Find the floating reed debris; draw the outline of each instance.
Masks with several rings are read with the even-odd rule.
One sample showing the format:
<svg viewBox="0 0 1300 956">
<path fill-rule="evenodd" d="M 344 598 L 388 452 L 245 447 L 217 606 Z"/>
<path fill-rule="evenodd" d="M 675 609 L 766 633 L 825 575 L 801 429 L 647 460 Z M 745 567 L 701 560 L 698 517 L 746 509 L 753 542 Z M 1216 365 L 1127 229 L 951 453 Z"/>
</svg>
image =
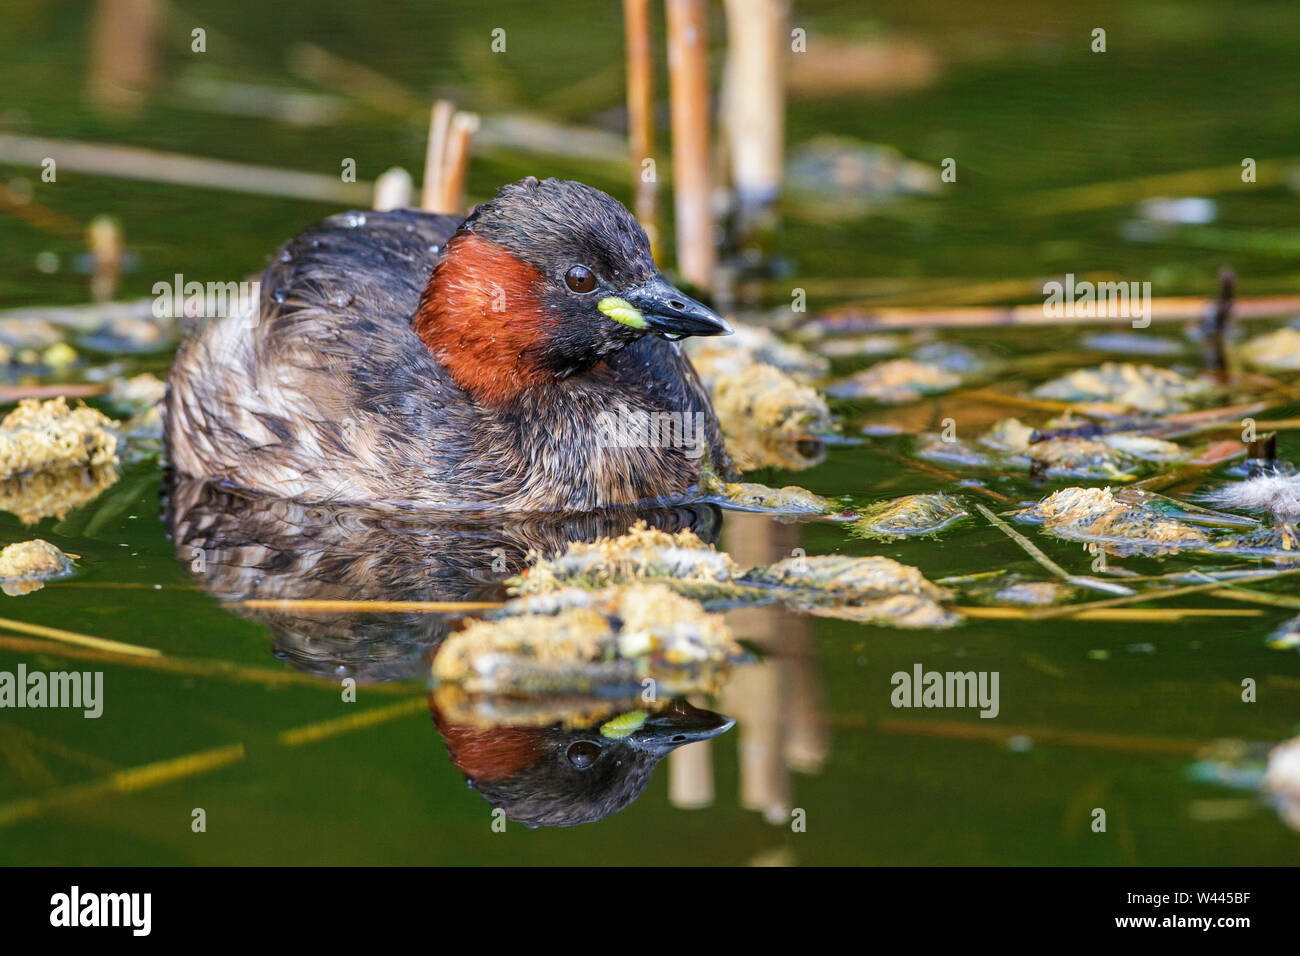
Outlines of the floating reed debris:
<svg viewBox="0 0 1300 956">
<path fill-rule="evenodd" d="M 80 224 L 16 191 L 7 184 L 0 181 L 0 211 L 13 216 L 46 233 L 74 240 L 80 240 L 84 233 Z"/>
<path fill-rule="evenodd" d="M 243 743 L 235 743 L 115 772 L 101 779 L 67 787 L 35 797 L 20 799 L 0 806 L 0 828 L 38 817 L 45 813 L 116 795 L 130 794 L 221 769 L 243 760 L 246 754 Z"/>
<path fill-rule="evenodd" d="M 833 432 L 834 422 L 825 401 L 812 387 L 801 384 L 772 365 L 755 363 L 733 374 L 712 379 L 710 386 L 717 415 L 726 435 L 736 441 L 741 452 L 755 443 L 750 437 L 756 434 L 770 438 L 813 438 Z"/>
<path fill-rule="evenodd" d="M 248 599 L 234 603 L 234 606 L 255 610 L 263 610 L 304 613 L 465 613 L 500 608 L 503 602 L 477 601 L 458 602 L 454 601 L 347 600 L 305 599 Z"/>
<path fill-rule="evenodd" d="M 1099 479 L 1128 482 L 1157 465 L 1166 465 L 1187 459 L 1190 453 L 1172 442 L 1137 433 L 1137 429 L 1149 426 L 1129 423 L 1108 427 L 1091 423 L 1080 425 L 1068 416 L 1058 427 L 1037 431 L 1015 418 L 1000 420 L 976 441 L 990 451 L 977 450 L 960 441 L 936 434 L 925 434 L 926 443 L 916 453 L 921 457 L 972 467 L 1027 470 L 1036 477 Z"/>
<path fill-rule="evenodd" d="M 32 525 L 49 516 L 61 519 L 69 512 L 92 501 L 118 480 L 119 474 L 114 464 L 90 467 L 75 466 L 45 470 L 0 480 L 0 511 L 12 512 L 23 524 Z"/>
<path fill-rule="evenodd" d="M 162 652 L 154 648 L 146 647 L 105 639 L 64 630 L 0 617 L 0 629 L 45 638 L 51 641 L 80 646 L 127 656 L 152 658 L 162 656 Z"/>
<path fill-rule="evenodd" d="M 1244 455 L 1246 451 L 1245 447 L 1237 440 L 1214 443 L 1190 462 L 1180 467 L 1137 482 L 1132 487 L 1138 491 L 1154 492 L 1164 488 L 1180 485 L 1197 478 L 1215 466 Z"/>
<path fill-rule="evenodd" d="M 1068 579 L 1071 575 L 1058 564 L 1050 558 L 1029 539 L 1004 521 L 985 506 L 979 503 L 974 505 L 987 520 L 1019 545 L 1029 556 L 1052 574 L 1062 579 Z"/>
<path fill-rule="evenodd" d="M 1260 368 L 1283 371 L 1293 371 L 1300 370 L 1300 329 L 1286 326 L 1269 333 L 1255 337 L 1243 343 L 1237 350 L 1243 361 L 1250 365 Z"/>
<path fill-rule="evenodd" d="M 878 733 L 929 736 L 950 739 L 1007 742 L 1018 737 L 1040 743 L 1113 751 L 1181 756 L 1199 753 L 1206 746 L 1206 742 L 1192 739 L 1082 731 L 1040 726 L 988 726 L 998 721 L 953 721 L 899 718 L 874 719 L 858 715 L 832 715 L 828 719 L 833 725 L 843 728 L 864 728 Z"/>
<path fill-rule="evenodd" d="M 829 360 L 799 344 L 784 340 L 769 328 L 761 325 L 732 321 L 733 334 L 724 338 L 700 337 L 687 339 L 683 344 L 702 380 L 710 386 L 715 380 L 740 373 L 752 365 L 761 364 L 773 367 L 800 384 L 810 384 L 826 375 L 830 367 Z"/>
<path fill-rule="evenodd" d="M 1292 596 L 1266 593 L 1238 587 L 1209 590 L 1208 595 L 1218 598 L 1285 608 L 1300 608 L 1300 598 Z"/>
<path fill-rule="evenodd" d="M 996 307 L 909 308 L 898 306 L 832 312 L 818 321 L 835 324 L 843 332 L 866 332 L 879 330 L 984 328 L 1046 325 L 1059 330 L 1062 320 L 1046 315 L 1041 301 L 1033 304 Z M 1300 310 L 1300 295 L 1278 295 L 1239 298 L 1235 302 L 1235 319 L 1270 319 Z M 1205 312 L 1206 300 L 1202 297 L 1166 297 L 1150 299 L 1152 321 L 1180 321 L 1199 320 Z M 1113 317 L 1071 317 L 1070 325 L 1115 323 Z"/>
<path fill-rule="evenodd" d="M 854 531 L 862 536 L 891 539 L 938 533 L 968 514 L 960 500 L 944 493 L 910 495 L 877 503 L 865 509 L 853 525 Z"/>
<path fill-rule="evenodd" d="M 40 167 L 46 157 L 57 156 L 60 170 L 120 178 L 361 207 L 369 204 L 373 189 L 369 182 L 344 183 L 337 174 L 319 174 L 182 155 L 141 148 L 0 134 L 0 163 Z"/>
<path fill-rule="evenodd" d="M 72 568 L 72 559 L 55 546 L 42 539 L 34 539 L 29 541 L 12 543 L 0 550 L 0 588 L 6 594 L 12 596 L 24 595 L 41 589 L 46 581 L 68 574 Z"/>
<path fill-rule="evenodd" d="M 901 455 L 880 447 L 873 447 L 873 452 L 915 469 L 955 483 L 961 482 L 961 478 L 955 474 L 913 457 Z M 1004 503 L 1008 503 L 1012 500 L 1008 496 L 979 484 L 972 484 L 964 487 L 964 489 Z"/>
<path fill-rule="evenodd" d="M 61 517 L 73 508 L 90 501 L 117 479 L 118 424 L 95 409 L 83 406 L 72 409 L 62 396 L 43 402 L 26 398 L 0 422 L 0 507 L 17 515 L 27 525 L 50 515 Z"/>
<path fill-rule="evenodd" d="M 0 806 L 0 827 L 36 818 L 45 813 L 116 795 L 128 795 L 219 770 L 242 761 L 247 755 L 245 743 L 238 742 L 110 773 L 103 778 L 86 783 L 73 785 L 34 797 L 19 799 Z M 396 704 L 280 732 L 276 739 L 281 746 L 294 747 L 317 742 L 343 734 L 379 725 L 400 717 L 419 712 L 427 712 L 427 703 L 422 696 Z"/>
<path fill-rule="evenodd" d="M 504 614 L 559 610 L 590 604 L 599 588 L 644 581 L 662 582 L 676 592 L 714 606 L 753 605 L 779 600 L 800 612 L 915 628 L 953 626 L 959 619 L 940 604 L 952 595 L 925 579 L 919 570 L 882 556 L 813 555 L 789 558 L 742 572 L 729 555 L 705 544 L 688 529 L 674 535 L 646 527 L 641 521 L 625 535 L 589 543 L 572 543 L 564 553 L 550 560 L 532 554 L 532 565 L 507 583 L 512 593 L 524 596 L 505 605 Z"/>
<path fill-rule="evenodd" d="M 1039 386 L 1032 393 L 1035 398 L 1062 401 L 1069 403 L 1098 403 L 1150 413 L 1184 411 L 1214 395 L 1215 387 L 1210 381 L 1185 377 L 1172 370 L 1144 364 L 1108 362 L 1096 368 L 1081 369 Z"/>
<path fill-rule="evenodd" d="M 287 62 L 290 72 L 311 82 L 346 95 L 364 104 L 368 109 L 400 118 L 412 117 L 425 107 L 425 100 L 403 85 L 372 69 L 310 43 L 299 42 L 289 48 Z"/>
<path fill-rule="evenodd" d="M 235 664 L 223 660 L 172 657 L 159 652 L 149 655 L 91 646 L 70 646 L 66 643 L 52 643 L 48 640 L 34 640 L 0 636 L 0 648 L 22 653 L 85 660 L 190 676 L 259 684 L 269 687 L 306 686 L 336 690 L 338 684 L 287 668 L 276 670 Z M 367 692 L 410 693 L 410 686 L 393 682 L 367 685 Z"/>
<path fill-rule="evenodd" d="M 57 398 L 77 398 L 94 397 L 105 394 L 110 386 L 103 384 L 52 384 L 50 385 L 28 385 L 0 386 L 0 404 L 8 404 L 28 399 L 39 400 Z"/>
<path fill-rule="evenodd" d="M 110 465 L 117 462 L 117 424 L 96 410 L 85 406 L 72 409 L 62 397 L 43 402 L 26 398 L 0 422 L 0 479 L 56 468 Z"/>
<path fill-rule="evenodd" d="M 1140 603 L 1150 600 L 1160 600 L 1197 593 L 1208 592 L 1215 597 L 1215 590 L 1223 587 L 1219 581 L 1173 588 L 1155 588 L 1127 596 L 1075 605 L 1070 605 L 1033 611 L 1031 615 L 1032 619 L 1048 619 L 1058 617 L 1067 617 L 1097 609 L 1119 607 Z"/>
<path fill-rule="evenodd" d="M 354 714 L 284 731 L 277 735 L 277 740 L 282 746 L 295 747 L 317 742 L 354 731 L 380 725 L 401 717 L 417 713 L 428 714 L 428 702 L 421 696 L 382 707 L 368 709 Z"/>
<path fill-rule="evenodd" d="M 841 399 L 868 400 L 884 404 L 906 404 L 927 396 L 952 390 L 962 383 L 962 375 L 936 364 L 904 359 L 887 360 L 877 363 L 827 387 L 827 394 Z"/>
<path fill-rule="evenodd" d="M 1058 215 L 1132 204 L 1148 198 L 1162 196 L 1205 196 L 1220 192 L 1257 189 L 1262 185 L 1280 185 L 1285 182 L 1289 169 L 1299 162 L 1300 158 L 1263 159 L 1256 163 L 1255 179 L 1248 183 L 1243 179 L 1241 165 L 1182 171 L 1038 192 L 1010 200 L 1008 208 L 1020 215 L 1026 211 L 1034 215 Z"/>
<path fill-rule="evenodd" d="M 1148 505 L 1159 498 L 1137 490 L 1118 497 L 1107 488 L 1075 488 L 1059 490 L 1020 514 L 1019 520 L 1042 523 L 1045 529 L 1056 536 L 1095 544 L 1112 553 L 1126 554 L 1141 553 L 1165 554 L 1175 553 L 1181 549 L 1208 545 L 1209 539 L 1205 531 L 1182 522 Z"/>
<path fill-rule="evenodd" d="M 614 538 L 601 538 L 593 542 L 571 542 L 562 555 L 549 559 L 535 553 L 530 554 L 530 567 L 507 582 L 512 594 L 520 595 L 544 593 L 563 587 L 601 588 L 636 579 L 659 578 L 708 586 L 730 583 L 740 576 L 741 570 L 729 555 L 706 544 L 689 528 L 673 534 L 649 527 L 643 522 L 638 522 L 624 535 Z"/>
<path fill-rule="evenodd" d="M 636 583 L 599 589 L 552 592 L 548 607 L 534 597 L 520 599 L 507 607 L 507 616 L 472 623 L 447 637 L 434 660 L 432 673 L 439 682 L 454 684 L 469 694 L 552 695 L 556 694 L 609 695 L 619 689 L 635 695 L 643 678 L 653 674 L 661 692 L 677 693 L 692 689 L 716 689 L 711 677 L 699 685 L 692 682 L 708 676 L 698 668 L 721 668 L 743 657 L 721 615 L 706 612 L 699 604 L 659 583 Z"/>
<path fill-rule="evenodd" d="M 1050 572 L 1068 583 L 1110 593 L 1133 594 L 1132 589 L 1114 582 L 1103 581 L 1090 577 L 1069 574 L 1026 537 L 980 503 L 974 505 L 987 520 L 1018 544 L 1032 558 Z"/>
<path fill-rule="evenodd" d="M 788 486 L 777 488 L 750 482 L 719 483 L 716 487 L 717 500 L 734 509 L 767 512 L 783 515 L 833 515 L 839 510 L 834 503 L 798 486 Z M 705 487 L 704 491 L 713 492 L 713 487 Z"/>
<path fill-rule="evenodd" d="M 1175 622 L 1191 617 L 1211 617 L 1230 618 L 1259 616 L 1265 612 L 1251 609 L 1200 609 L 1098 608 L 1060 616 L 1072 620 L 1118 623 L 1125 622 L 1143 623 L 1164 622 Z M 1034 621 L 1038 620 L 1033 610 L 1013 607 L 961 607 L 952 608 L 957 612 L 972 618 Z"/>
</svg>

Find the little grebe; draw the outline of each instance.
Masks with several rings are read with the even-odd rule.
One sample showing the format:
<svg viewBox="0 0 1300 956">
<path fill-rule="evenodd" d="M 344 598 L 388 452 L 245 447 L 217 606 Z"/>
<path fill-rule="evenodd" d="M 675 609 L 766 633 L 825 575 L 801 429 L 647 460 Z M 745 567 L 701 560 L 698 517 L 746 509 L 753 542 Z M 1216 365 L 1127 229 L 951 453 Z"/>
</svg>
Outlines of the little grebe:
<svg viewBox="0 0 1300 956">
<path fill-rule="evenodd" d="M 520 511 L 579 510 L 643 502 L 686 493 L 700 481 L 702 466 L 724 473 L 730 465 L 708 396 L 675 338 L 731 332 L 721 316 L 674 288 L 658 273 L 644 231 L 621 203 L 583 183 L 529 178 L 505 187 L 465 219 L 407 211 L 332 216 L 287 243 L 266 268 L 256 316 L 219 318 L 183 345 L 172 368 L 164 411 L 169 462 L 182 474 L 287 498 L 428 508 L 494 507 Z M 681 422 L 676 435 L 701 425 L 703 450 L 678 441 L 613 441 L 601 422 L 656 422 Z"/>
</svg>

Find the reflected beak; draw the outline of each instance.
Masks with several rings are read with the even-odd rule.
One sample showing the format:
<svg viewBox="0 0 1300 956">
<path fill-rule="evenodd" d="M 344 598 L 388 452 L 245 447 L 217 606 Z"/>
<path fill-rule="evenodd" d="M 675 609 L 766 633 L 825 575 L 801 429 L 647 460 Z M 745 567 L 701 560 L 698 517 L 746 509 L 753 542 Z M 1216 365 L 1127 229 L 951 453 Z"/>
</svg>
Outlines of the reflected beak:
<svg viewBox="0 0 1300 956">
<path fill-rule="evenodd" d="M 711 739 L 729 730 L 735 723 L 734 719 L 711 711 L 695 708 L 683 699 L 677 699 L 667 709 L 649 717 L 642 726 L 628 738 L 627 743 L 634 748 L 661 758 L 676 748 L 686 744 Z"/>
<path fill-rule="evenodd" d="M 733 329 L 720 315 L 705 305 L 687 296 L 660 276 L 656 276 L 625 294 L 625 301 L 639 313 L 643 320 L 642 328 L 666 338 L 675 339 L 688 336 L 732 335 Z"/>
</svg>

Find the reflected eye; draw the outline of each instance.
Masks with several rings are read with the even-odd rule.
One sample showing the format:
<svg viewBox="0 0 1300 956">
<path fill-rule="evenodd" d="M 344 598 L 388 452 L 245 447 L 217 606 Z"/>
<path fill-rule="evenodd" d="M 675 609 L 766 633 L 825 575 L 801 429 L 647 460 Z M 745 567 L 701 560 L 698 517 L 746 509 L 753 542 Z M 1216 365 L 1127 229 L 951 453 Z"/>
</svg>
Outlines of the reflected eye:
<svg viewBox="0 0 1300 956">
<path fill-rule="evenodd" d="M 598 745 L 589 741 L 577 741 L 568 748 L 566 755 L 572 766 L 580 770 L 588 769 L 596 760 L 601 750 Z"/>
<path fill-rule="evenodd" d="M 565 283 L 572 292 L 579 294 L 591 293 L 596 287 L 596 278 L 593 272 L 584 266 L 576 265 L 569 269 L 565 276 Z"/>
</svg>

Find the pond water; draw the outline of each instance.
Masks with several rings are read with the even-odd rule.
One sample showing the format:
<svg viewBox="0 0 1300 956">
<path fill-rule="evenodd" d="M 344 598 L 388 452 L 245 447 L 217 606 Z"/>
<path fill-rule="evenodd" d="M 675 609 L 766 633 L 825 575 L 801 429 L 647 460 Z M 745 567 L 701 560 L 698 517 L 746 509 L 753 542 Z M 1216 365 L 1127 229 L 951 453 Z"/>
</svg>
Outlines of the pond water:
<svg viewBox="0 0 1300 956">
<path fill-rule="evenodd" d="M 237 605 L 256 598 L 474 599 L 498 594 L 497 548 L 514 571 L 530 543 L 564 541 L 531 529 L 393 527 L 365 516 L 305 512 L 172 487 L 155 459 L 140 459 L 89 504 L 32 526 L 0 513 L 0 544 L 42 537 L 77 557 L 77 573 L 0 608 L 0 670 L 103 669 L 103 716 L 51 709 L 0 713 L 0 862 L 35 864 L 277 863 L 1012 864 L 1291 864 L 1300 856 L 1300 837 L 1251 786 L 1267 750 L 1300 727 L 1300 657 L 1266 639 L 1295 609 L 1194 594 L 1142 605 L 1230 612 L 1172 620 L 970 619 L 949 630 L 903 630 L 813 616 L 774 606 L 726 611 L 733 632 L 756 651 L 703 706 L 736 719 L 732 729 L 662 760 L 639 799 L 598 821 L 567 829 L 503 826 L 451 759 L 428 706 L 428 659 L 449 622 L 439 614 L 309 613 Z M 1295 293 L 1296 196 L 1284 178 L 1221 190 L 1210 173 L 1172 193 L 1214 199 L 1214 222 L 1143 230 L 1134 201 L 1081 200 L 1074 187 L 1300 155 L 1296 117 L 1299 26 L 1286 3 L 952 4 L 924 1 L 904 4 L 796 3 L 795 19 L 813 36 L 912 44 L 934 62 L 900 90 L 799 94 L 790 102 L 788 140 L 796 146 L 823 132 L 892 146 L 919 163 L 957 159 L 958 180 L 936 197 L 892 201 L 847 218 L 788 205 L 768 250 L 788 274 L 747 285 L 745 318 L 788 321 L 792 289 L 805 288 L 812 318 L 846 302 L 947 306 L 1041 301 L 1036 277 L 1071 272 L 1153 282 L 1155 296 L 1213 295 L 1220 266 L 1237 270 L 1239 296 Z M 310 42 L 378 71 L 422 98 L 436 88 L 485 113 L 509 110 L 586 124 L 611 124 L 622 97 L 618 3 L 583 0 L 544 15 L 526 3 L 361 6 L 327 0 L 297 10 L 236 0 L 211 11 L 174 3 L 153 100 L 136 115 L 106 119 L 84 104 L 85 4 L 15 2 L 0 17 L 0 132 L 128 144 L 332 174 L 350 156 L 365 179 L 394 164 L 421 167 L 424 121 L 362 107 L 302 127 L 218 109 L 203 82 L 300 88 L 289 47 Z M 1140 336 L 1166 338 L 1177 355 L 1152 358 L 1096 351 L 1082 340 L 1101 327 L 933 333 L 1006 363 L 987 380 L 894 408 L 836 401 L 845 438 L 807 470 L 758 469 L 746 479 L 857 503 L 940 490 L 960 494 L 972 513 L 937 535 L 885 542 L 853 536 L 842 522 L 707 511 L 705 535 L 747 567 L 798 554 L 883 555 L 918 568 L 932 581 L 988 574 L 1050 581 L 1042 565 L 972 507 L 977 500 L 1000 515 L 1076 482 L 916 461 L 917 436 L 952 420 L 963 439 L 1010 415 L 1045 418 L 969 390 L 1015 394 L 1073 368 L 1109 359 L 1195 367 L 1199 353 L 1179 322 L 1157 322 Z M 35 200 L 76 224 L 106 212 L 121 220 L 130 260 L 116 298 L 141 298 L 161 279 L 229 280 L 258 270 L 271 249 L 336 206 L 67 173 L 45 185 L 31 168 L 0 164 L 0 181 L 29 180 Z M 0 308 L 86 302 L 80 242 L 0 211 Z M 997 672 L 999 714 L 894 707 L 892 675 L 915 670 Z M 621 171 L 594 161 L 535 156 L 497 144 L 471 164 L 471 198 L 528 173 L 578 177 L 627 199 Z M 99 370 L 166 373 L 170 351 L 115 355 L 78 344 L 81 362 L 65 373 L 11 375 L 25 384 L 95 380 Z M 1107 580 L 1196 569 L 1269 567 L 1264 561 L 1185 554 L 1110 558 Z M 1095 556 L 1081 545 L 1015 525 L 1070 574 L 1093 575 Z M 159 651 L 131 659 L 22 632 L 33 624 Z M 1161 492 L 1177 497 L 1232 474 L 1226 464 Z M 1272 403 L 1261 419 L 1300 417 L 1295 387 Z M 188 56 L 189 22 L 209 28 L 206 60 Z M 494 60 L 486 36 L 503 24 L 513 51 Z M 1278 455 L 1300 462 L 1300 438 L 1283 431 Z M 1090 30 L 1106 26 L 1109 52 L 1090 53 Z M 835 373 L 850 373 L 875 359 L 835 358 Z M 1294 577 L 1256 589 L 1294 598 Z M 1294 318 L 1286 313 L 1248 324 L 1253 334 Z M 360 677 L 355 703 L 339 692 L 344 676 Z M 1257 700 L 1242 702 L 1244 678 L 1257 682 Z M 1097 807 L 1106 810 L 1106 832 L 1092 830 Z M 204 810 L 206 833 L 192 830 L 194 809 Z"/>
</svg>

